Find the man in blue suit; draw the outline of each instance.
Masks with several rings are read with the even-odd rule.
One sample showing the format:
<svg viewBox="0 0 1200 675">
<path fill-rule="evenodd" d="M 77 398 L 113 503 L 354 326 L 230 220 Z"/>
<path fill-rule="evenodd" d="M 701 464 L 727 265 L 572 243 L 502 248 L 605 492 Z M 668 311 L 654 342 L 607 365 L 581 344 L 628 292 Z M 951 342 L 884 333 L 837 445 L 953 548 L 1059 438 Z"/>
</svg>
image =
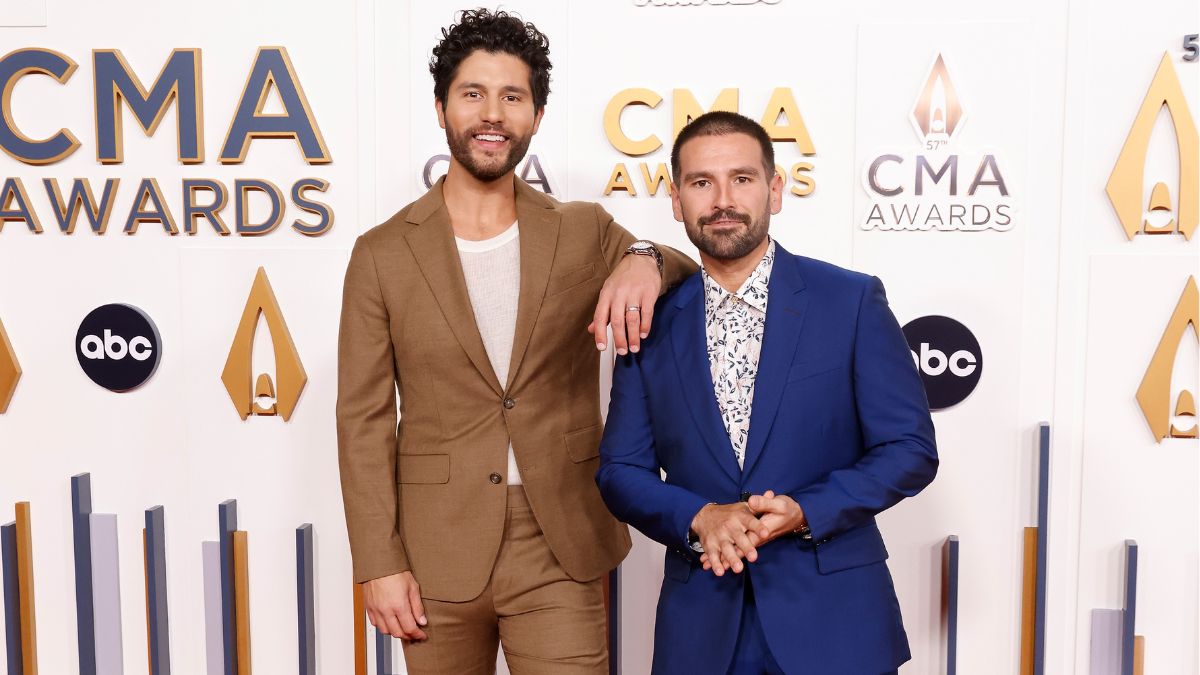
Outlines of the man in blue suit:
<svg viewBox="0 0 1200 675">
<path fill-rule="evenodd" d="M 672 152 L 674 214 L 699 250 L 703 269 L 657 303 L 654 331 L 637 352 L 617 359 L 597 481 L 608 507 L 619 518 L 668 547 L 655 629 L 654 674 L 752 674 L 875 675 L 893 672 L 911 656 L 875 515 L 928 486 L 938 467 L 933 428 L 924 391 L 908 347 L 878 279 L 787 252 L 768 236 L 770 216 L 781 211 L 783 180 L 775 173 L 772 141 L 759 124 L 734 113 L 712 112 L 697 118 L 680 132 Z"/>
</svg>

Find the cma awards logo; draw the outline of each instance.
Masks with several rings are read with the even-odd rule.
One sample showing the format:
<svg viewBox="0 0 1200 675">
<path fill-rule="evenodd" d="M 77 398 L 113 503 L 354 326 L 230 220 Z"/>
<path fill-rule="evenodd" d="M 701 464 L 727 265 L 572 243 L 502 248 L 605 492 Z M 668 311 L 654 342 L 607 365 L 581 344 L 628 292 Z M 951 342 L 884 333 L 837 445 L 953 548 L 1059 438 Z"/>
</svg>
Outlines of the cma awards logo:
<svg viewBox="0 0 1200 675">
<path fill-rule="evenodd" d="M 687 89 L 672 89 L 669 121 L 663 113 L 648 116 L 661 126 L 657 128 L 670 134 L 666 140 L 636 122 L 633 118 L 646 119 L 643 108 L 659 113 L 664 96 L 648 88 L 629 88 L 619 92 L 610 99 L 603 114 L 604 132 L 611 146 L 626 157 L 637 161 L 616 163 L 602 192 L 606 196 L 621 192 L 629 197 L 668 195 L 671 183 L 669 156 L 671 145 L 682 128 L 694 119 L 709 111 L 739 112 L 741 92 L 736 88 L 722 89 L 707 109 L 702 106 L 694 93 Z M 806 197 L 815 191 L 814 164 L 805 158 L 815 156 L 816 150 L 792 90 L 783 86 L 772 90 L 762 110 L 761 123 L 776 147 L 776 166 L 776 171 L 784 180 L 787 192 L 797 197 Z M 664 151 L 668 156 L 661 159 L 648 157 Z"/>
<path fill-rule="evenodd" d="M 1198 435 L 1196 398 L 1195 393 L 1181 387 L 1173 399 L 1172 376 L 1176 359 L 1189 327 L 1192 338 L 1196 338 L 1200 327 L 1200 296 L 1195 277 L 1191 276 L 1188 280 L 1172 314 L 1137 391 L 1136 399 L 1157 443 L 1167 438 L 1197 439 Z M 1191 418 L 1191 426 L 1184 423 L 1184 418 Z M 1185 425 L 1181 430 L 1176 423 Z"/>
<path fill-rule="evenodd" d="M 330 182 L 316 177 L 290 178 L 286 191 L 267 178 L 241 178 L 228 183 L 205 177 L 187 177 L 165 193 L 156 177 L 141 177 L 131 192 L 124 188 L 120 177 L 74 178 L 64 187 L 55 176 L 41 179 L 49 214 L 63 235 L 73 235 L 82 217 L 95 235 L 107 233 L 118 198 L 127 204 L 121 231 L 131 236 L 150 224 L 170 235 L 193 235 L 209 229 L 219 235 L 261 236 L 284 224 L 289 199 L 296 216 L 288 225 L 300 235 L 321 236 L 333 226 L 333 208 L 312 196 L 329 190 Z M 170 110 L 175 108 L 176 160 L 183 165 L 201 165 L 206 161 L 200 49 L 174 49 L 150 86 L 146 86 L 118 49 L 99 49 L 92 52 L 93 117 L 96 136 L 95 160 L 104 167 L 125 163 L 124 134 L 127 113 L 146 136 L 153 136 Z M 333 160 L 285 47 L 260 47 L 255 56 L 226 131 L 217 160 L 222 165 L 244 164 L 253 141 L 260 139 L 292 140 L 306 165 L 327 165 Z M 71 129 L 62 128 L 46 138 L 36 139 L 24 131 L 14 110 L 14 96 L 23 77 L 41 75 L 65 86 L 79 66 L 67 55 L 45 48 L 16 49 L 0 59 L 0 150 L 19 162 L 33 166 L 52 165 L 73 155 L 82 145 Z M 5 223 L 23 223 L 33 234 L 42 234 L 48 210 L 38 210 L 22 177 L 6 176 L 0 186 L 0 233 Z M 179 203 L 165 194 L 180 195 Z"/>
<path fill-rule="evenodd" d="M 1190 241 L 1200 220 L 1200 136 L 1169 54 L 1164 54 L 1106 185 L 1106 193 L 1129 240 L 1138 235 L 1180 235 Z M 1179 184 L 1173 187 L 1147 175 L 1146 166 L 1149 146 L 1156 119 L 1164 107 L 1169 113 L 1178 147 Z M 1152 183 L 1148 194 L 1146 188 Z"/>
<path fill-rule="evenodd" d="M 881 153 L 871 159 L 864 168 L 863 182 L 870 199 L 870 208 L 860 223 L 862 230 L 957 231 L 1012 230 L 1015 205 L 997 153 L 968 150 L 957 143 L 966 119 L 964 105 L 942 54 L 938 54 L 926 77 L 909 117 L 921 142 L 920 149 Z"/>
<path fill-rule="evenodd" d="M 222 373 L 221 379 L 236 410 L 243 421 L 250 416 L 280 416 L 286 421 L 290 419 L 307 382 L 307 376 L 265 271 L 261 266 L 257 272 Z M 270 334 L 275 365 L 275 378 L 264 372 L 254 375 L 253 356 L 255 337 L 260 316 L 264 319 Z"/>
<path fill-rule="evenodd" d="M 530 185 L 541 190 L 548 195 L 554 196 L 556 181 L 552 181 L 539 156 L 531 153 L 520 162 L 516 171 L 517 176 Z M 439 154 L 431 157 L 426 163 L 423 169 L 421 179 L 425 190 L 432 188 L 433 184 L 445 174 L 451 159 L 448 154 Z"/>
<path fill-rule="evenodd" d="M 2 322 L 0 322 L 0 414 L 5 413 L 12 398 L 22 373 L 21 368 Z"/>
</svg>

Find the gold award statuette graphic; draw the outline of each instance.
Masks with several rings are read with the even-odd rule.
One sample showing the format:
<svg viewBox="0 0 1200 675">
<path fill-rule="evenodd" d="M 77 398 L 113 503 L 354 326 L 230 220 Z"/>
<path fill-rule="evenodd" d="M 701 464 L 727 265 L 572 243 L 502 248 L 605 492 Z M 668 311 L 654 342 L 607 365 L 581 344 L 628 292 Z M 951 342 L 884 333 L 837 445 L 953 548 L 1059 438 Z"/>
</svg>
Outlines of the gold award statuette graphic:
<svg viewBox="0 0 1200 675">
<path fill-rule="evenodd" d="M 222 381 L 240 417 L 244 420 L 251 415 L 267 416 L 280 415 L 286 421 L 290 419 L 307 381 L 307 376 L 264 269 L 259 267 L 222 374 Z M 252 360 L 254 338 L 260 314 L 264 316 L 270 333 L 276 365 L 276 383 L 266 372 L 253 377 Z"/>
<path fill-rule="evenodd" d="M 1194 336 L 1200 329 L 1200 296 L 1195 277 L 1191 276 L 1188 281 L 1174 310 L 1137 391 L 1136 399 L 1158 443 L 1165 438 L 1196 439 L 1200 428 L 1196 424 L 1181 430 L 1172 423 L 1171 388 L 1172 370 L 1181 344 L 1190 324 Z M 1196 393 L 1183 389 L 1178 396 L 1174 406 L 1174 416 L 1178 418 L 1188 417 L 1197 420 Z"/>
<path fill-rule="evenodd" d="M 0 322 L 0 414 L 5 413 L 15 391 L 16 386 L 22 372 L 18 361 L 6 334 L 4 326 Z"/>
<path fill-rule="evenodd" d="M 1107 183 L 1106 193 L 1129 240 L 1139 234 L 1182 234 L 1185 240 L 1190 240 L 1200 220 L 1200 135 L 1187 103 L 1179 78 L 1168 54 L 1164 54 Z M 1170 189 L 1163 181 L 1156 182 L 1150 192 L 1149 199 L 1145 199 L 1145 176 L 1148 147 L 1156 118 L 1163 107 L 1169 111 L 1178 145 L 1180 182 L 1177 190 L 1178 200 L 1177 208 L 1173 208 Z M 1151 216 L 1156 222 L 1166 217 L 1166 224 L 1151 224 Z"/>
</svg>

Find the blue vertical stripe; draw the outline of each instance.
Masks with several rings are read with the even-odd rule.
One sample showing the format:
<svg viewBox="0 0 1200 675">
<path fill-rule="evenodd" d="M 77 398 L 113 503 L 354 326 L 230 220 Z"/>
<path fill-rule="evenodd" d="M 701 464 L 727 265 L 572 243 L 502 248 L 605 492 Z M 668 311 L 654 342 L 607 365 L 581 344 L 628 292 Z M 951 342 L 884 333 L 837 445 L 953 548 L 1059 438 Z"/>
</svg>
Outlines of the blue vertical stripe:
<svg viewBox="0 0 1200 675">
<path fill-rule="evenodd" d="M 1050 428 L 1048 423 L 1042 422 L 1039 426 L 1039 460 L 1036 568 L 1033 671 L 1035 675 L 1044 675 L 1045 667 L 1045 650 L 1048 549 L 1048 510 L 1050 439 Z"/>
<path fill-rule="evenodd" d="M 224 656 L 225 657 L 224 670 L 225 675 L 237 675 L 237 664 L 236 623 L 234 587 L 233 533 L 237 528 L 237 503 L 235 499 L 229 499 L 219 504 L 219 538 L 221 557 L 221 577 Z"/>
<path fill-rule="evenodd" d="M 148 594 L 150 655 L 151 675 L 170 675 L 170 649 L 167 592 L 165 542 L 165 518 L 163 506 L 159 505 L 145 511 L 147 584 Z"/>
<path fill-rule="evenodd" d="M 1133 675 L 1134 647 L 1134 641 L 1136 617 L 1136 608 L 1138 545 L 1135 540 L 1130 539 L 1125 541 L 1126 572 L 1125 577 L 1125 599 L 1123 621 L 1121 635 L 1121 675 Z"/>
<path fill-rule="evenodd" d="M 16 526 L 14 522 L 0 526 L 0 557 L 3 569 L 3 594 L 6 632 L 5 637 L 7 653 L 8 675 L 23 675 L 23 653 L 20 630 L 21 626 L 20 611 L 18 569 L 16 537 Z"/>
<path fill-rule="evenodd" d="M 391 669 L 392 659 L 392 637 L 380 631 L 376 630 L 375 634 L 376 638 L 376 675 L 392 675 Z"/>
<path fill-rule="evenodd" d="M 78 656 L 80 675 L 96 675 L 95 615 L 94 611 L 90 516 L 92 509 L 90 473 L 81 473 L 71 478 L 73 544 L 77 621 Z"/>
<path fill-rule="evenodd" d="M 299 675 L 316 675 L 315 646 L 315 601 L 313 567 L 314 541 L 312 524 L 305 523 L 296 530 L 298 644 L 299 648 Z"/>
</svg>

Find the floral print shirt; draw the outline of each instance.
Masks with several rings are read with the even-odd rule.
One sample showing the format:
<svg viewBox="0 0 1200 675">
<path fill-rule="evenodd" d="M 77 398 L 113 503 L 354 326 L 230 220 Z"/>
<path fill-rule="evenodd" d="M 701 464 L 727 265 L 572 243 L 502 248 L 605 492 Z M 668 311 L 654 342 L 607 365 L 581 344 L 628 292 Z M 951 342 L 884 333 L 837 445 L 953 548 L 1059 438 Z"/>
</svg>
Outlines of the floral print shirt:
<svg viewBox="0 0 1200 675">
<path fill-rule="evenodd" d="M 755 381 L 757 375 L 765 324 L 769 283 L 775 252 L 775 242 L 771 239 L 765 255 L 736 293 L 730 293 L 703 270 L 707 349 L 717 402 L 739 466 L 744 466 Z"/>
</svg>

